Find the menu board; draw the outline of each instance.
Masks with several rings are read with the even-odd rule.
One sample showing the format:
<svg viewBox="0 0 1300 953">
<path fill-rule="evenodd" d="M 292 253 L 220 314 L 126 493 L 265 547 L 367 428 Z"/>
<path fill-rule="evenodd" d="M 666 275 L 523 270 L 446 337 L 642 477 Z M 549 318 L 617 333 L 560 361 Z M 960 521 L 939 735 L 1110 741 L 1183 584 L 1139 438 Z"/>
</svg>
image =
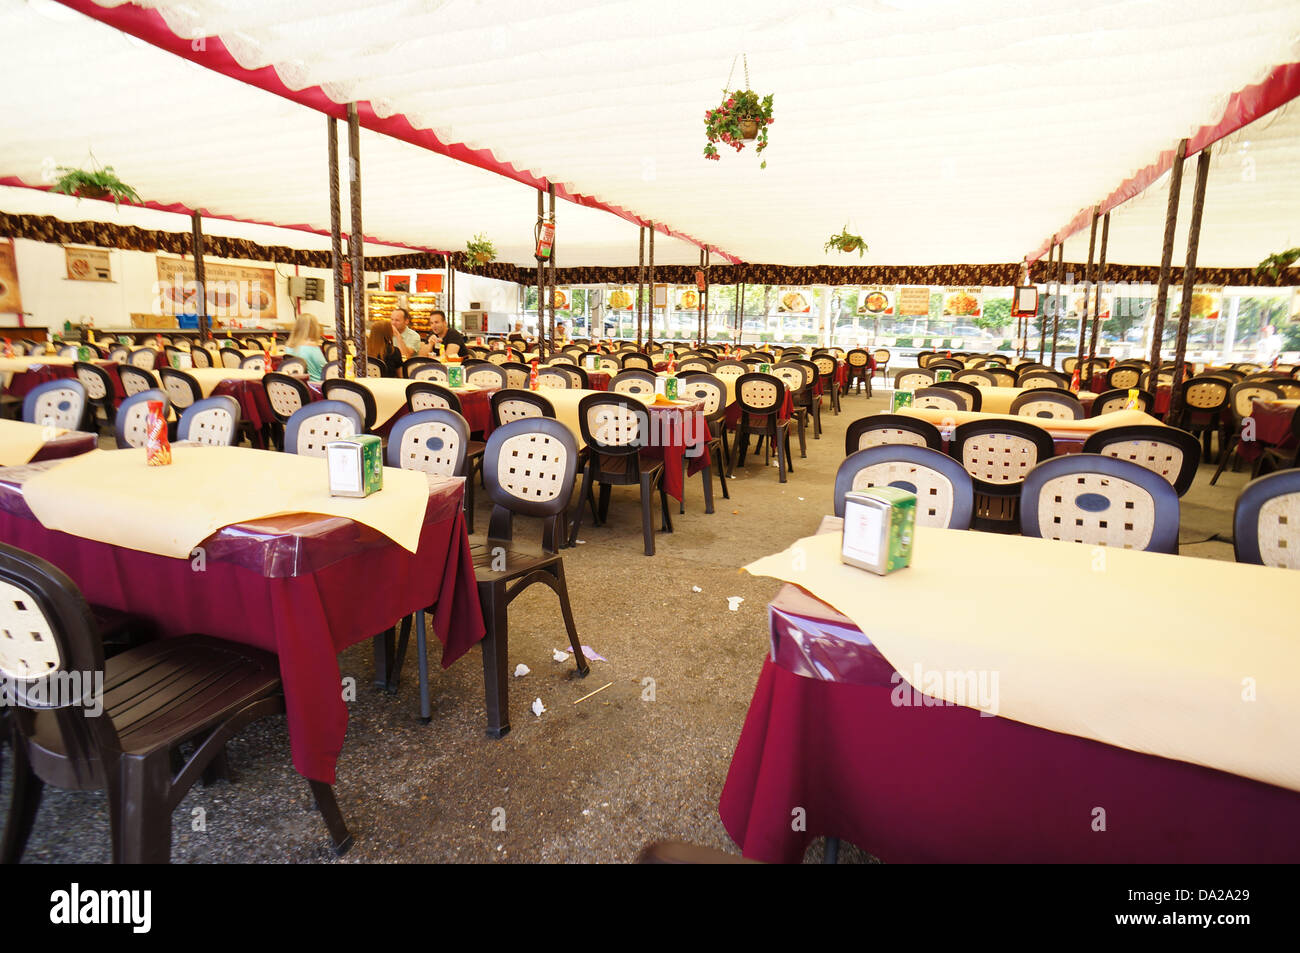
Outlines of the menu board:
<svg viewBox="0 0 1300 953">
<path fill-rule="evenodd" d="M 944 287 L 941 315 L 956 317 L 979 317 L 982 312 L 982 305 L 983 287 Z"/>
<path fill-rule="evenodd" d="M 632 311 L 635 299 L 635 293 L 625 288 L 616 288 L 609 291 L 607 298 L 607 307 L 612 310 L 621 311 Z"/>
<path fill-rule="evenodd" d="M 653 307 L 658 308 L 667 308 L 668 304 L 668 285 L 665 283 L 656 283 L 654 286 L 653 303 Z"/>
<path fill-rule="evenodd" d="M 929 314 L 930 298 L 930 286 L 904 286 L 897 289 L 896 310 L 899 315 L 908 316 L 924 316 Z"/>
<path fill-rule="evenodd" d="M 275 268 L 258 268 L 205 262 L 207 314 L 220 318 L 247 318 L 274 321 L 277 315 Z M 156 257 L 158 280 L 155 305 L 165 314 L 195 314 L 198 307 L 194 260 L 160 256 Z"/>
<path fill-rule="evenodd" d="M 897 290 L 894 286 L 888 287 L 881 285 L 873 285 L 860 287 L 857 311 L 858 315 L 875 316 L 891 316 L 895 314 L 895 309 Z M 928 310 L 928 294 L 927 296 L 927 312 Z"/>
<path fill-rule="evenodd" d="M 91 248 L 65 247 L 66 270 L 68 280 L 100 281 L 108 282 L 112 281 L 109 251 L 105 249 Z"/>
<path fill-rule="evenodd" d="M 806 289 L 794 288 L 778 288 L 778 312 L 791 313 L 807 313 L 811 311 L 810 296 Z"/>
<path fill-rule="evenodd" d="M 1193 287 L 1191 310 L 1191 317 L 1195 319 L 1218 320 L 1222 314 L 1223 286 L 1197 286 Z"/>
<path fill-rule="evenodd" d="M 0 240 L 0 313 L 22 313 L 14 244 L 12 239 Z"/>
</svg>

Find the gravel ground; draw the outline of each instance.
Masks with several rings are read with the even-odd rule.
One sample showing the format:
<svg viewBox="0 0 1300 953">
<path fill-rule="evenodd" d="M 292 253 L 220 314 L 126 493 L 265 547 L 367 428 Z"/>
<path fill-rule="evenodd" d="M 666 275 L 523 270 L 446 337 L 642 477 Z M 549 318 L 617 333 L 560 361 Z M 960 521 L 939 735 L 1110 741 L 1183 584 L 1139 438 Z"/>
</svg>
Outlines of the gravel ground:
<svg viewBox="0 0 1300 953">
<path fill-rule="evenodd" d="M 608 661 L 594 661 L 585 680 L 551 654 L 568 643 L 554 594 L 535 586 L 511 605 L 510 665 L 527 664 L 532 673 L 510 682 L 511 733 L 498 742 L 484 736 L 482 668 L 476 652 L 432 676 L 433 722 L 419 724 L 413 651 L 395 697 L 374 690 L 370 644 L 361 643 L 340 655 L 341 672 L 358 683 L 335 793 L 357 842 L 344 859 L 335 859 L 303 779 L 293 771 L 283 718 L 264 719 L 228 745 L 234 780 L 194 789 L 173 814 L 173 862 L 627 862 L 653 840 L 677 839 L 739 853 L 718 819 L 718 799 L 767 646 L 766 605 L 780 584 L 739 572 L 739 567 L 814 532 L 829 507 L 834 473 L 843 456 L 843 433 L 849 421 L 885 407 L 879 387 L 874 398 L 846 396 L 842 416 L 823 413 L 824 435 L 799 459 L 787 485 L 753 456 L 728 484 L 733 497 L 705 515 L 699 477 L 688 480 L 686 515 L 673 514 L 675 533 L 657 535 L 657 555 L 643 556 L 635 490 L 615 489 L 608 526 L 582 528 L 583 544 L 563 554 L 580 639 Z M 105 796 L 47 788 L 25 862 L 106 862 L 110 848 Z M 1216 488 L 1207 486 L 1213 468 L 1204 467 L 1184 502 L 1183 538 L 1186 555 L 1231 559 L 1231 507 L 1248 474 L 1225 473 Z M 538 525 L 521 519 L 516 537 L 541 540 Z M 840 862 L 870 862 L 872 858 L 846 844 Z M 820 861 L 821 841 L 811 845 L 805 861 Z M 548 709 L 539 718 L 528 710 L 535 697 Z M 728 596 L 744 597 L 737 612 L 728 610 Z M 486 526 L 487 510 L 480 495 L 479 526 Z M 5 758 L 3 785 L 10 784 L 11 758 Z"/>
</svg>

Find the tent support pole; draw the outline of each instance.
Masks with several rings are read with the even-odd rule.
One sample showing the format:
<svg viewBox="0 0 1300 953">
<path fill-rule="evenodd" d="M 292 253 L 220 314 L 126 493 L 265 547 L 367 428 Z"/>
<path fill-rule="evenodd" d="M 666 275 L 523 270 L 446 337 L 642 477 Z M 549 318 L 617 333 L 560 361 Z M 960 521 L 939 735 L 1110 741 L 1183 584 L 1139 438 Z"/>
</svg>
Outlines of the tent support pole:
<svg viewBox="0 0 1300 953">
<path fill-rule="evenodd" d="M 711 251 L 706 247 L 704 256 L 705 289 L 702 297 L 703 301 L 702 318 L 702 332 L 699 347 L 707 346 L 709 326 L 709 298 L 710 284 L 708 276 L 711 265 Z"/>
<path fill-rule="evenodd" d="M 359 121 L 355 103 L 349 103 L 347 112 L 348 122 L 350 203 L 351 221 L 349 243 L 352 270 L 351 301 L 356 360 L 366 356 L 364 295 L 365 283 L 361 202 L 361 181 L 359 133 Z"/>
<path fill-rule="evenodd" d="M 198 314 L 198 338 L 200 342 L 208 340 L 208 320 L 206 302 L 206 281 L 203 244 L 203 237 L 200 212 L 194 211 L 191 217 L 192 231 L 191 236 L 196 278 L 198 302 L 197 306 Z"/>
<path fill-rule="evenodd" d="M 1052 297 L 1052 320 L 1058 320 L 1060 311 L 1061 285 L 1061 280 L 1063 269 L 1063 242 L 1060 246 L 1060 254 L 1053 267 L 1052 273 L 1054 277 L 1054 293 Z M 1049 316 L 1046 307 L 1038 321 L 1040 341 L 1039 358 L 1038 363 L 1042 363 L 1045 356 L 1046 321 Z M 1051 256 L 1051 251 L 1055 251 L 1058 247 L 1053 236 L 1052 248 L 1049 252 L 1049 260 Z M 1028 318 L 1026 324 L 1026 336 L 1025 345 L 1027 351 L 1028 347 L 1027 335 L 1028 331 Z"/>
<path fill-rule="evenodd" d="M 1087 357 L 1086 373 L 1087 385 L 1091 388 L 1093 373 L 1093 362 L 1096 358 L 1097 344 L 1100 327 L 1100 312 L 1101 296 L 1105 281 L 1107 248 L 1110 218 L 1108 211 L 1103 218 L 1102 225 L 1102 234 L 1099 252 L 1099 258 L 1096 291 L 1096 303 L 1094 307 Z"/>
<path fill-rule="evenodd" d="M 644 313 L 644 303 L 643 299 L 645 270 L 645 250 L 646 241 L 645 226 L 639 226 L 639 255 L 637 275 L 636 320 L 636 332 L 637 352 L 641 351 L 643 347 Z"/>
<path fill-rule="evenodd" d="M 347 338 L 343 276 L 343 256 L 341 234 L 341 209 L 337 118 L 327 117 L 329 179 L 329 196 L 331 227 L 331 258 L 332 262 L 335 318 L 335 340 L 340 348 L 344 348 Z"/>
<path fill-rule="evenodd" d="M 548 354 L 554 353 L 556 316 L 555 315 L 555 301 L 557 242 L 553 240 L 550 254 L 547 260 L 547 266 L 549 270 L 547 284 L 549 327 L 549 347 Z M 555 220 L 555 186 L 551 183 L 548 187 L 549 205 L 549 219 L 553 224 Z"/>
<path fill-rule="evenodd" d="M 1085 353 L 1085 340 L 1090 323 L 1089 318 L 1097 313 L 1097 309 L 1093 306 L 1094 284 L 1094 265 L 1096 249 L 1097 229 L 1100 215 L 1098 207 L 1094 207 L 1091 223 L 1089 250 L 1085 274 L 1085 293 L 1084 312 L 1078 330 L 1079 335 L 1076 368 L 1079 372 L 1081 382 L 1083 371 L 1081 366 Z"/>
<path fill-rule="evenodd" d="M 654 293 L 655 225 L 651 222 L 647 225 L 648 235 L 647 281 L 649 292 L 649 299 L 647 311 L 648 315 L 648 332 L 647 343 L 652 345 L 654 334 Z"/>
<path fill-rule="evenodd" d="M 545 280 L 544 259 L 537 254 L 536 258 L 537 276 L 537 324 L 538 354 L 542 357 L 545 338 L 545 312 L 544 308 Z M 544 201 L 543 192 L 539 189 L 537 193 L 537 233 L 539 238 L 544 221 Z"/>
<path fill-rule="evenodd" d="M 1200 230 L 1211 155 L 1211 148 L 1207 146 L 1198 154 L 1197 173 L 1194 189 L 1191 219 L 1189 226 L 1175 358 L 1174 374 L 1168 418 L 1175 421 L 1181 410 L 1181 391 L 1180 384 L 1183 378 L 1187 340 L 1190 325 Z"/>
<path fill-rule="evenodd" d="M 1158 385 L 1158 370 L 1160 365 L 1164 327 L 1167 309 L 1167 298 L 1183 167 L 1188 140 L 1183 138 L 1178 145 L 1171 170 L 1168 202 L 1161 262 L 1155 302 L 1156 307 L 1151 358 L 1151 376 L 1148 383 L 1154 383 L 1150 390 L 1154 393 Z"/>
</svg>

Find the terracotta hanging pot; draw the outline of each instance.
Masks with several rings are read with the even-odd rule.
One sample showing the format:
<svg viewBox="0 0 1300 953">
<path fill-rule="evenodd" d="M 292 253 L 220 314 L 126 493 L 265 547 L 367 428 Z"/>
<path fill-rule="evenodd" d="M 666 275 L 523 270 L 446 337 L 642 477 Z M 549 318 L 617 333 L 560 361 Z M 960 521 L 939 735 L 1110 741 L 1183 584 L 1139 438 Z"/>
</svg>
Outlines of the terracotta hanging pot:
<svg viewBox="0 0 1300 953">
<path fill-rule="evenodd" d="M 748 140 L 752 140 L 757 137 L 759 125 L 756 120 L 744 119 L 740 119 L 739 123 L 741 131 L 741 138 Z"/>
<path fill-rule="evenodd" d="M 83 197 L 93 199 L 100 199 L 108 196 L 109 192 L 106 188 L 93 186 L 83 186 L 76 191 L 77 197 Z"/>
</svg>

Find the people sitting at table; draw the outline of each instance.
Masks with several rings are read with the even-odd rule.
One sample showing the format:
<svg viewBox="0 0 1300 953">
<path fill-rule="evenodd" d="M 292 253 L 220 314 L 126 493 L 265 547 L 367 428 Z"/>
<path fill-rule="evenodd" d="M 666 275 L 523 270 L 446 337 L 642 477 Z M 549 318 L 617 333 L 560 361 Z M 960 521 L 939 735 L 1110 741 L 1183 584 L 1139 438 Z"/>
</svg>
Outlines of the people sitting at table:
<svg viewBox="0 0 1300 953">
<path fill-rule="evenodd" d="M 404 308 L 399 306 L 392 310 L 390 318 L 393 330 L 393 344 L 401 354 L 403 361 L 414 356 L 420 351 L 422 342 L 419 333 L 409 326 L 409 312 Z"/>
<path fill-rule="evenodd" d="M 317 318 L 309 313 L 303 313 L 297 319 L 284 348 L 285 354 L 303 359 L 307 366 L 309 379 L 313 381 L 320 381 L 326 360 L 320 345 L 322 338 L 322 332 Z"/>
<path fill-rule="evenodd" d="M 437 346 L 442 345 L 441 359 L 465 357 L 466 339 L 462 333 L 448 325 L 445 313 L 436 309 L 431 316 L 432 331 L 426 344 L 421 350 L 421 355 L 438 357 Z"/>
<path fill-rule="evenodd" d="M 392 323 L 387 320 L 375 320 L 371 325 L 366 341 L 367 357 L 381 365 L 383 377 L 396 377 L 403 361 L 402 354 L 393 344 L 394 331 Z"/>
</svg>

